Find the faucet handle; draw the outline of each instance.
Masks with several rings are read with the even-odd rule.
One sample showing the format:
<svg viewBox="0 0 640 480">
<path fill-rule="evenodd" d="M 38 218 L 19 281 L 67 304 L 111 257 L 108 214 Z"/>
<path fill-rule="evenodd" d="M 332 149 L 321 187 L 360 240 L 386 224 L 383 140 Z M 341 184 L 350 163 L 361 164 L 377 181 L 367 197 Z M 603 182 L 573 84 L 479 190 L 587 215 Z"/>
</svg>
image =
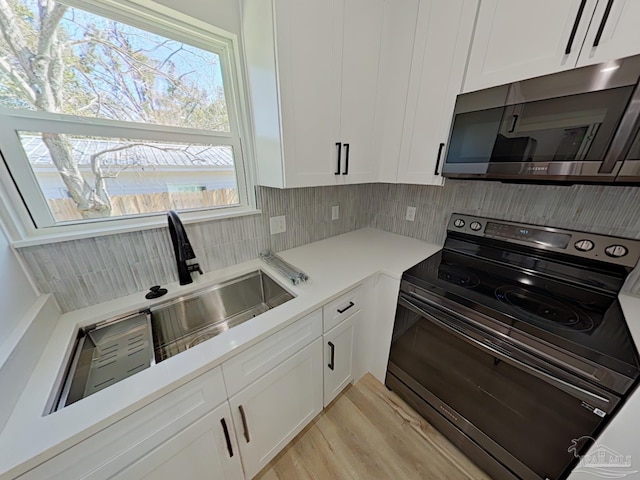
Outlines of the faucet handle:
<svg viewBox="0 0 640 480">
<path fill-rule="evenodd" d="M 202 275 L 203 275 L 203 272 L 198 263 L 193 263 L 195 264 L 189 265 L 187 266 L 189 272 L 197 272 Z"/>
</svg>

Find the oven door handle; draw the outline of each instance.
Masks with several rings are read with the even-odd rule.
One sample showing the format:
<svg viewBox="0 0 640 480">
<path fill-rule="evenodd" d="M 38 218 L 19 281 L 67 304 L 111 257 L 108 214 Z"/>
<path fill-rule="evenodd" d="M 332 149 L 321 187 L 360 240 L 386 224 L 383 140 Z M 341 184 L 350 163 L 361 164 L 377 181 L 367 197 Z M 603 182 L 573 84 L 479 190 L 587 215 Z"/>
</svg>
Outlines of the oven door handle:
<svg viewBox="0 0 640 480">
<path fill-rule="evenodd" d="M 412 294 L 413 298 L 401 292 L 399 302 L 403 306 L 422 316 L 424 318 L 444 328 L 467 342 L 488 352 L 493 356 L 507 362 L 513 366 L 542 380 L 552 385 L 570 395 L 578 399 L 588 402 L 597 402 L 597 406 L 608 410 L 604 413 L 609 413 L 610 400 L 602 396 L 555 377 L 528 364 L 513 357 L 509 351 L 485 338 L 481 341 L 466 333 L 471 329 L 467 329 L 463 326 L 438 318 L 417 305 L 416 301 L 420 301 L 417 295 Z"/>
</svg>

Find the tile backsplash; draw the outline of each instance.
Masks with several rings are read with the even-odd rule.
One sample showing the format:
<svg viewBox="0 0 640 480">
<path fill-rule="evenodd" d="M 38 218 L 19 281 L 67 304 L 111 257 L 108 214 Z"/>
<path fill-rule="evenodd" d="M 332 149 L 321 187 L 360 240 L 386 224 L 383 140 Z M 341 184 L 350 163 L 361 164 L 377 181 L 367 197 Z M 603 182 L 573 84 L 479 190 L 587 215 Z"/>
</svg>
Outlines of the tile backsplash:
<svg viewBox="0 0 640 480">
<path fill-rule="evenodd" d="M 640 238 L 640 187 L 598 186 L 549 186 L 502 184 L 497 182 L 467 181 L 448 181 L 444 187 L 383 184 L 372 184 L 280 190 L 262 187 L 257 188 L 258 205 L 263 214 L 185 225 L 202 270 L 209 271 L 257 258 L 259 252 L 268 248 L 280 251 L 367 226 L 442 244 L 446 233 L 446 224 L 451 213 L 458 212 L 635 238 Z M 144 290 L 153 285 L 177 281 L 174 257 L 167 228 L 149 230 L 29 247 L 19 249 L 42 292 L 53 293 L 64 311 L 69 311 Z M 269 234 L 269 216 L 286 215 L 287 232 L 275 235 Z M 631 293 L 640 294 L 640 273 L 635 271 L 626 287 Z M 406 206 L 416 206 L 415 222 L 405 220 Z M 340 219 L 331 221 L 331 207 L 339 205 Z"/>
<path fill-rule="evenodd" d="M 307 188 L 283 190 L 257 187 L 258 207 L 262 210 L 262 214 L 184 225 L 203 272 L 210 271 L 257 258 L 259 253 L 268 248 L 280 251 L 373 224 L 374 215 L 366 199 L 373 198 L 377 184 L 354 186 Z M 21 248 L 20 252 L 31 271 L 41 292 L 54 294 L 62 310 L 67 312 L 148 289 L 151 285 L 172 283 L 178 280 L 173 251 L 167 227 Z M 281 234 L 269 235 L 269 217 L 286 214 L 287 231 Z M 331 207 L 335 205 L 340 205 L 340 219 L 331 221 Z"/>
<path fill-rule="evenodd" d="M 377 197 L 375 226 L 380 229 L 425 240 L 434 243 L 442 243 L 445 239 L 448 220 L 452 213 L 461 213 L 590 232 L 640 239 L 640 187 L 581 185 L 566 186 L 548 185 L 504 184 L 499 182 L 450 180 L 442 187 L 430 187 L 411 185 L 381 185 Z M 416 207 L 415 221 L 411 222 L 405 220 L 407 205 Z"/>
</svg>

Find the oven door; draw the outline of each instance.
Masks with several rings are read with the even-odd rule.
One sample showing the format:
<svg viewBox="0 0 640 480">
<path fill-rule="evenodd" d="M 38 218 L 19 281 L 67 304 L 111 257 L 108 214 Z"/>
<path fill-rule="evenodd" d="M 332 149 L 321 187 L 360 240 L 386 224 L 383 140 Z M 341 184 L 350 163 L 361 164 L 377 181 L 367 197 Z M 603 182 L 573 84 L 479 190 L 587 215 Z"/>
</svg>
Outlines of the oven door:
<svg viewBox="0 0 640 480">
<path fill-rule="evenodd" d="M 519 477 L 526 479 L 557 479 L 562 477 L 574 460 L 574 452 L 585 447 L 585 437 L 592 436 L 619 402 L 618 398 L 594 386 L 586 386 L 584 382 L 530 354 L 519 350 L 497 337 L 433 306 L 416 295 L 401 293 L 396 314 L 387 380 L 393 375 L 486 452 Z"/>
</svg>

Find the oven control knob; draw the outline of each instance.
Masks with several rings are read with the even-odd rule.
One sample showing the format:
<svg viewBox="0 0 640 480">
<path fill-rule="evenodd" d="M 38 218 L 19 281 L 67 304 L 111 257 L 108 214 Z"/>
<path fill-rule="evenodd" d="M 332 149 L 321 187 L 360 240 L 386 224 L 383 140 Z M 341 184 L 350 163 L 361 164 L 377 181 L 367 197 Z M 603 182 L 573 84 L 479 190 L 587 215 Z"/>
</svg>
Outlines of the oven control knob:
<svg viewBox="0 0 640 480">
<path fill-rule="evenodd" d="M 611 245 L 605 249 L 605 253 L 610 257 L 619 258 L 624 256 L 628 253 L 628 249 L 625 247 L 621 245 Z"/>
<path fill-rule="evenodd" d="M 482 227 L 482 225 L 478 222 L 475 221 L 470 224 L 470 226 L 471 230 L 475 231 L 479 231 Z"/>
<path fill-rule="evenodd" d="M 454 226 L 458 228 L 461 228 L 465 226 L 465 221 L 462 219 L 456 219 L 454 222 Z"/>
<path fill-rule="evenodd" d="M 595 245 L 592 241 L 585 239 L 576 242 L 574 246 L 578 250 L 583 252 L 587 252 L 591 250 L 595 247 Z"/>
</svg>

